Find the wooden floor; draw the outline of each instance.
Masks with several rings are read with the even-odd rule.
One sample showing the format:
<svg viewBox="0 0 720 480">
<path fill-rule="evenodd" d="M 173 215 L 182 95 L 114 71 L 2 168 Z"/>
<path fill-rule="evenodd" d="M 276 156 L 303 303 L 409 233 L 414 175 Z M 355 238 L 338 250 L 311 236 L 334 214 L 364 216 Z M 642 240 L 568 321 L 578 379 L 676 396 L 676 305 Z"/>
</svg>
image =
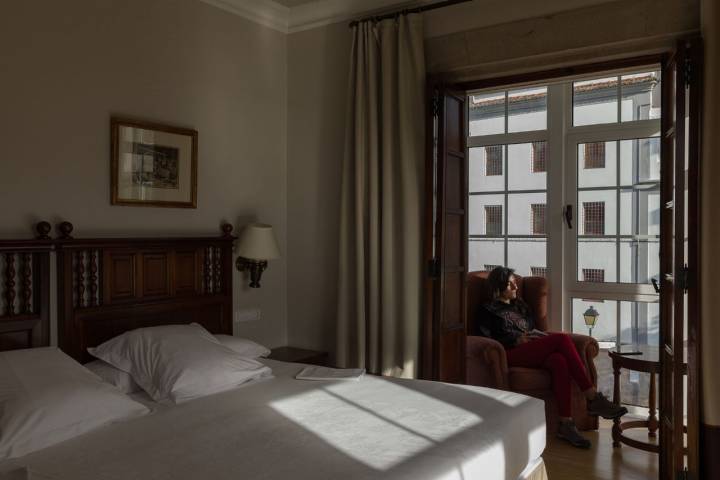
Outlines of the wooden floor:
<svg viewBox="0 0 720 480">
<path fill-rule="evenodd" d="M 658 478 L 658 455 L 638 450 L 624 445 L 616 449 L 612 447 L 611 429 L 612 421 L 601 420 L 600 430 L 596 432 L 582 432 L 584 436 L 592 441 L 593 445 L 590 450 L 584 450 L 572 447 L 567 443 L 554 437 L 548 437 L 548 444 L 543 456 L 548 473 L 549 480 L 575 480 L 579 479 L 588 480 L 653 480 Z M 647 430 L 636 429 L 630 432 L 628 436 L 643 441 L 648 441 Z"/>
</svg>

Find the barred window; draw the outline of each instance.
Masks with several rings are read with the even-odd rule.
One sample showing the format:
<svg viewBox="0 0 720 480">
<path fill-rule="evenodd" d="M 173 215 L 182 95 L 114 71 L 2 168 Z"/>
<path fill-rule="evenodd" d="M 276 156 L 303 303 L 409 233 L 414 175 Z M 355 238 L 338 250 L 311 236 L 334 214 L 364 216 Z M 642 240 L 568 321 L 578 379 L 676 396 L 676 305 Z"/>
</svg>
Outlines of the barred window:
<svg viewBox="0 0 720 480">
<path fill-rule="evenodd" d="M 486 264 L 484 265 L 485 271 L 491 271 L 498 267 L 500 267 L 500 265 Z"/>
<path fill-rule="evenodd" d="M 543 277 L 547 277 L 547 267 L 538 267 L 532 266 L 530 267 L 532 276 Z"/>
<path fill-rule="evenodd" d="M 537 173 L 546 172 L 547 143 L 544 141 L 537 141 L 532 143 L 532 173 Z"/>
<path fill-rule="evenodd" d="M 531 204 L 532 218 L 532 233 L 535 235 L 546 235 L 546 204 Z"/>
<path fill-rule="evenodd" d="M 605 157 L 606 153 L 605 142 L 599 142 L 595 143 L 586 143 L 584 146 L 584 169 L 594 169 L 605 168 Z"/>
<path fill-rule="evenodd" d="M 583 276 L 583 281 L 585 282 L 600 283 L 604 283 L 604 269 L 596 269 L 582 268 Z"/>
<path fill-rule="evenodd" d="M 485 146 L 486 166 L 486 176 L 497 176 L 503 174 L 503 146 L 501 145 Z"/>
<path fill-rule="evenodd" d="M 486 235 L 493 236 L 501 236 L 503 228 L 502 227 L 502 205 L 486 205 L 485 208 L 486 231 Z"/>
<path fill-rule="evenodd" d="M 605 202 L 583 202 L 583 215 L 584 235 L 604 235 L 605 231 Z"/>
</svg>

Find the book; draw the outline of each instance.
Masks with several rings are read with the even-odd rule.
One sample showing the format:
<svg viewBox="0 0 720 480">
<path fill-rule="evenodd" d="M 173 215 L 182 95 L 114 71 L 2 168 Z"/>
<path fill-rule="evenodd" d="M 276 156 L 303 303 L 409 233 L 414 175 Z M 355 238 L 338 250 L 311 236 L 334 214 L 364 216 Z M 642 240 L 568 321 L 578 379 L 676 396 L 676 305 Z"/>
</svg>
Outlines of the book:
<svg viewBox="0 0 720 480">
<path fill-rule="evenodd" d="M 365 375 L 365 369 L 341 369 L 316 366 L 309 366 L 304 368 L 294 377 L 299 380 L 311 380 L 326 381 L 331 380 L 358 381 Z"/>
</svg>

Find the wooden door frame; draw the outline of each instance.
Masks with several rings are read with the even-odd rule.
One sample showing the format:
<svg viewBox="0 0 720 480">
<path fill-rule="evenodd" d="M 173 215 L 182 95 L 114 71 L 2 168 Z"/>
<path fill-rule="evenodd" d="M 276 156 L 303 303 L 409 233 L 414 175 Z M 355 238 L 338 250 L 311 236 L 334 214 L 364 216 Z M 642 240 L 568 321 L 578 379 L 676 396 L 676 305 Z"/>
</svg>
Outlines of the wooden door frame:
<svg viewBox="0 0 720 480">
<path fill-rule="evenodd" d="M 422 378 L 435 379 L 437 374 L 435 357 L 437 349 L 434 339 L 439 312 L 434 304 L 433 297 L 433 281 L 429 274 L 427 262 L 432 253 L 433 215 L 432 186 L 433 165 L 432 102 L 428 101 L 427 144 L 426 166 L 425 245 L 423 258 L 425 274 L 424 281 L 425 291 L 421 346 Z M 631 56 L 613 60 L 581 64 L 546 70 L 541 70 L 453 83 L 450 87 L 464 92 L 496 87 L 505 87 L 561 78 L 659 63 L 664 69 L 672 51 L 660 53 L 640 56 Z M 688 370 L 694 369 L 690 362 L 694 362 L 697 398 L 687 398 L 688 408 L 696 408 L 697 431 L 700 435 L 702 414 L 702 380 L 698 374 L 700 368 L 701 354 L 700 334 L 701 324 L 700 311 L 701 287 L 700 278 L 701 252 L 699 248 L 694 248 L 694 254 L 689 252 L 688 263 L 699 266 L 691 271 L 688 279 L 689 285 L 693 287 L 695 301 L 689 301 L 688 318 L 695 318 L 695 322 L 688 322 L 688 338 L 694 339 L 695 344 L 694 359 L 688 358 Z M 695 192 L 688 199 L 689 207 L 694 208 L 694 220 L 690 214 L 688 229 L 695 235 L 698 243 L 700 238 L 700 211 L 701 185 L 699 181 L 700 167 L 699 161 L 694 171 L 688 171 L 688 184 L 697 185 Z M 443 84 L 443 73 L 427 75 L 428 99 L 436 87 Z M 706 460 L 712 452 L 702 450 L 702 443 L 697 445 L 697 439 L 690 438 L 688 447 L 695 447 Z M 702 74 L 698 72 L 692 95 L 702 95 Z M 700 159 L 701 141 L 696 141 L 693 146 L 697 149 L 689 153 Z M 696 64 L 702 65 L 702 53 L 696 51 Z M 703 426 L 701 436 L 706 439 L 708 429 Z M 700 125 L 691 125 L 691 129 L 700 133 Z M 701 106 L 698 118 L 703 114 Z M 709 435 L 714 439 L 718 435 Z"/>
</svg>

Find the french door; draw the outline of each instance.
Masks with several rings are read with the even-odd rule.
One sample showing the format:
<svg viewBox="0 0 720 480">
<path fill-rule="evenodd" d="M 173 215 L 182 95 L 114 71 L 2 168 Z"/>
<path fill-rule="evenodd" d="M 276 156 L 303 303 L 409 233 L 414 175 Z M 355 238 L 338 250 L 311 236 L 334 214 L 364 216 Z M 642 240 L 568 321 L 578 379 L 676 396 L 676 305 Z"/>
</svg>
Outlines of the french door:
<svg viewBox="0 0 720 480">
<path fill-rule="evenodd" d="M 661 307 L 660 342 L 661 368 L 660 413 L 660 480 L 698 479 L 699 422 L 698 345 L 699 313 L 699 157 L 701 70 L 700 40 L 680 41 L 675 52 L 664 65 L 663 78 L 663 103 L 667 108 L 662 130 L 664 175 L 661 187 L 661 217 L 662 229 L 660 253 L 661 263 L 660 289 Z"/>
<path fill-rule="evenodd" d="M 544 79 L 540 73 L 521 78 L 433 89 L 427 178 L 426 305 L 423 352 L 423 377 L 452 382 L 464 381 L 466 314 L 466 274 L 473 270 L 488 270 L 498 264 L 513 267 L 522 275 L 545 275 L 550 281 L 550 316 L 552 328 L 594 335 L 607 349 L 636 344 L 657 348 L 662 369 L 660 391 L 661 477 L 667 480 L 688 469 L 690 479 L 697 472 L 698 404 L 697 338 L 699 325 L 698 282 L 698 244 L 699 72 L 698 49 L 694 42 L 682 42 L 673 55 L 552 72 L 555 78 Z M 583 320 L 585 311 L 600 310 L 603 326 L 588 331 Z"/>
</svg>

